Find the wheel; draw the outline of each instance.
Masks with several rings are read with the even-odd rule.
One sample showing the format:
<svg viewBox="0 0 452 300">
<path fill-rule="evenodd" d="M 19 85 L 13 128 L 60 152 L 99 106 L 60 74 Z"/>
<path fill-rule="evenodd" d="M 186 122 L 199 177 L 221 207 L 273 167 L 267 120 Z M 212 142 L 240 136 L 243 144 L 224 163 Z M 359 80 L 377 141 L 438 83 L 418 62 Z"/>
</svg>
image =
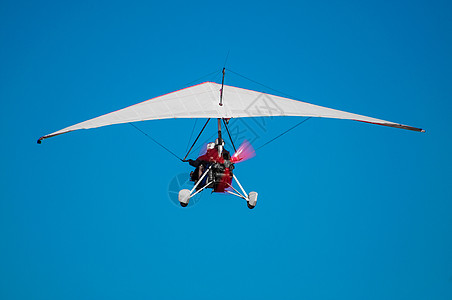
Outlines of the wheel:
<svg viewBox="0 0 452 300">
<path fill-rule="evenodd" d="M 247 204 L 248 208 L 252 209 L 256 206 L 258 193 L 256 192 L 250 192 L 248 196 Z"/>
<path fill-rule="evenodd" d="M 182 189 L 184 190 L 180 190 L 178 195 L 178 199 L 182 207 L 186 207 L 188 205 L 190 197 L 190 190 L 186 189 Z"/>
</svg>

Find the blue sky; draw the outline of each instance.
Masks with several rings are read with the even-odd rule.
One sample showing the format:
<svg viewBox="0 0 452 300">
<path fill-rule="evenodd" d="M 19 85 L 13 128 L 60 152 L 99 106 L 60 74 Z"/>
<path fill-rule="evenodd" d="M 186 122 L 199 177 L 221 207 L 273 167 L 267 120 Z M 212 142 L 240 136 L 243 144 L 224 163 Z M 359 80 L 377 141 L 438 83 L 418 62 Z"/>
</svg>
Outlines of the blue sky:
<svg viewBox="0 0 452 300">
<path fill-rule="evenodd" d="M 222 2 L 80 1 L 69 3 L 58 1 L 5 1 L 0 4 L 0 34 L 2 65 L 0 69 L 1 129 L 2 138 L 0 183 L 0 299 L 450 299 L 452 295 L 452 250 L 451 133 L 452 6 L 450 1 L 374 1 Z M 38 137 L 90 118 L 184 87 L 192 80 L 221 69 L 229 50 L 228 68 L 300 100 L 427 129 L 425 134 L 349 121 L 311 119 L 293 131 L 259 150 L 256 157 L 237 166 L 236 173 L 247 190 L 259 192 L 257 208 L 249 210 L 243 200 L 205 193 L 194 206 L 184 209 L 173 204 L 168 194 L 173 179 L 191 171 L 128 124 L 70 133 L 35 144 Z M 136 124 L 182 157 L 187 146 L 194 120 L 168 120 Z M 300 120 L 293 118 L 275 118 L 268 121 L 255 142 L 255 148 Z M 271 92 L 232 73 L 226 73 L 226 84 Z"/>
</svg>

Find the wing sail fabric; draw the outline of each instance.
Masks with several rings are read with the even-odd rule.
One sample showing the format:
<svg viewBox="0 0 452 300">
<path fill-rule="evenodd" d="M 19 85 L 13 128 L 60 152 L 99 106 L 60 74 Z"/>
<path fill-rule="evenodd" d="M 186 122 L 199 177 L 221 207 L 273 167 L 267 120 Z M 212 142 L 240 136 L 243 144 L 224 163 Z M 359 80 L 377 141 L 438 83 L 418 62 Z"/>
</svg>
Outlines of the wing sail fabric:
<svg viewBox="0 0 452 300">
<path fill-rule="evenodd" d="M 176 118 L 231 118 L 277 116 L 295 116 L 346 119 L 422 132 L 422 129 L 360 115 L 315 105 L 295 100 L 245 89 L 224 85 L 223 107 L 219 105 L 219 93 L 222 85 L 211 82 L 207 82 L 193 86 L 145 101 L 65 128 L 42 137 L 37 141 L 39 142 L 43 139 L 69 132 L 82 129 L 90 129 L 109 125 L 150 120 Z"/>
</svg>

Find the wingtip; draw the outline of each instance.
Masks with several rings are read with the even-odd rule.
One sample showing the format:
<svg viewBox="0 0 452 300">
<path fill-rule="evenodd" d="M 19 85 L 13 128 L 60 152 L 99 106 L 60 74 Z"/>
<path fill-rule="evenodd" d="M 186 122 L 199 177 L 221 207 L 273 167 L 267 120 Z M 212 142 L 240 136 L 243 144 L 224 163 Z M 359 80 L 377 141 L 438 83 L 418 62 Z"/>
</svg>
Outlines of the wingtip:
<svg viewBox="0 0 452 300">
<path fill-rule="evenodd" d="M 37 144 L 41 144 L 42 142 L 43 137 L 42 137 L 37 140 Z"/>
<path fill-rule="evenodd" d="M 423 129 L 422 130 L 421 128 L 421 132 L 424 133 L 427 131 Z"/>
</svg>

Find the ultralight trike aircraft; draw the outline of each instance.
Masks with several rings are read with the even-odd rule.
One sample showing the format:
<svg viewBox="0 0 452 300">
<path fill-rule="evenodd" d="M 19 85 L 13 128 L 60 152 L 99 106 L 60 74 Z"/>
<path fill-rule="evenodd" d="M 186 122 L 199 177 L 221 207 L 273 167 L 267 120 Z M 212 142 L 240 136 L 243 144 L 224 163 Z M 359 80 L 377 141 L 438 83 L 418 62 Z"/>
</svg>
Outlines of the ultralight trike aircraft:
<svg viewBox="0 0 452 300">
<path fill-rule="evenodd" d="M 227 193 L 245 199 L 249 208 L 255 208 L 258 194 L 254 192 L 247 193 L 233 172 L 235 164 L 254 155 L 254 151 L 249 143 L 245 142 L 237 149 L 230 138 L 235 153 L 231 156 L 224 148 L 224 141 L 222 135 L 222 126 L 226 129 L 229 136 L 228 123 L 231 118 L 268 117 L 281 116 L 315 117 L 326 118 L 345 119 L 386 126 L 421 132 L 426 132 L 422 129 L 324 107 L 308 103 L 246 89 L 225 85 L 224 80 L 225 68 L 222 69 L 223 76 L 222 83 L 206 82 L 192 86 L 127 107 L 65 128 L 39 138 L 38 144 L 44 139 L 80 129 L 90 129 L 114 124 L 131 123 L 141 121 L 176 118 L 206 118 L 207 121 L 185 157 L 181 160 L 188 163 L 196 168 L 189 176 L 194 183 L 192 190 L 184 189 L 180 191 L 178 197 L 180 204 L 184 207 L 188 205 L 190 198 L 208 188 L 217 193 Z M 215 142 L 208 144 L 206 154 L 196 160 L 186 159 L 210 119 L 216 119 L 218 126 L 218 136 Z M 263 109 L 258 105 L 254 105 L 259 97 L 263 97 L 272 103 L 271 109 Z M 232 185 L 232 180 L 236 181 L 240 191 Z"/>
</svg>

